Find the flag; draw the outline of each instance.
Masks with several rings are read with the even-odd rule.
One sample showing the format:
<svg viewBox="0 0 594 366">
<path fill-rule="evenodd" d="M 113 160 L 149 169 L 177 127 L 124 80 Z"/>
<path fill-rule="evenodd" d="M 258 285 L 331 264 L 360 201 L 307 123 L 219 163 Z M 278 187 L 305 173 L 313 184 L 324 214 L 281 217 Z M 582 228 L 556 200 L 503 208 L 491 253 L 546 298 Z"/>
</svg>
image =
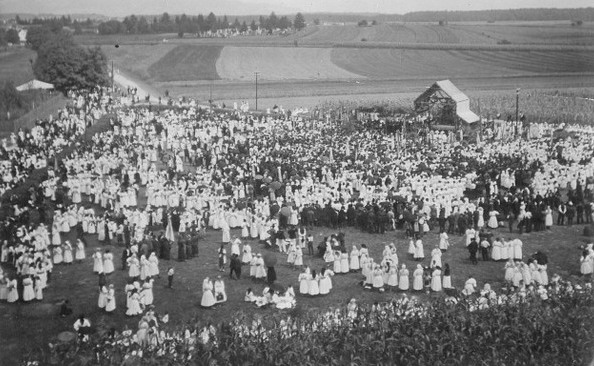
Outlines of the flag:
<svg viewBox="0 0 594 366">
<path fill-rule="evenodd" d="M 165 238 L 172 242 L 175 241 L 175 236 L 173 228 L 171 219 L 171 215 L 168 215 L 168 221 L 165 234 Z"/>
</svg>

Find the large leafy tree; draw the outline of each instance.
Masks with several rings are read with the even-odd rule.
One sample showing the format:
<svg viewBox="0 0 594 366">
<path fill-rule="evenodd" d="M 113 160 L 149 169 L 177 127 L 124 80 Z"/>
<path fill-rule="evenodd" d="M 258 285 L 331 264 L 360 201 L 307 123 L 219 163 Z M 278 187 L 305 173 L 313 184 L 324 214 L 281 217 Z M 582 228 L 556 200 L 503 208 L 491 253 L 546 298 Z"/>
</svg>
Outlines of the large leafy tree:
<svg viewBox="0 0 594 366">
<path fill-rule="evenodd" d="M 107 85 L 109 81 L 107 67 L 107 61 L 106 57 L 100 48 L 84 48 L 75 44 L 70 36 L 62 33 L 52 37 L 39 47 L 38 52 L 38 56 L 33 66 L 34 74 L 39 79 L 54 84 L 55 88 L 63 92 L 73 89 L 90 89 L 98 85 Z"/>
<path fill-rule="evenodd" d="M 7 42 L 14 44 L 18 44 L 20 42 L 20 38 L 17 30 L 13 28 L 10 28 L 6 33 L 6 38 Z"/>
<path fill-rule="evenodd" d="M 293 24 L 295 29 L 297 30 L 301 30 L 305 28 L 306 26 L 305 19 L 303 15 L 299 12 L 298 12 L 295 17 Z"/>
</svg>

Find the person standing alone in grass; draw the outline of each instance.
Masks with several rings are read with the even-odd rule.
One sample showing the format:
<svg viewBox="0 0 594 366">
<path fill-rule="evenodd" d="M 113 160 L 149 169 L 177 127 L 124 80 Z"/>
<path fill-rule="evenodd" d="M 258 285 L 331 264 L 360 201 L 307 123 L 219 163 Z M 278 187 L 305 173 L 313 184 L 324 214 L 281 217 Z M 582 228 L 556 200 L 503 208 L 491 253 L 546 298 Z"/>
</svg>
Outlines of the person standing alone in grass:
<svg viewBox="0 0 594 366">
<path fill-rule="evenodd" d="M 219 270 L 220 272 L 224 272 L 225 270 L 225 265 L 227 261 L 226 253 L 226 249 L 224 247 L 224 243 L 222 243 L 218 251 L 218 260 Z"/>
<path fill-rule="evenodd" d="M 175 272 L 173 267 L 169 267 L 167 274 L 168 274 L 168 288 L 172 288 L 173 281 L 174 275 Z"/>
</svg>

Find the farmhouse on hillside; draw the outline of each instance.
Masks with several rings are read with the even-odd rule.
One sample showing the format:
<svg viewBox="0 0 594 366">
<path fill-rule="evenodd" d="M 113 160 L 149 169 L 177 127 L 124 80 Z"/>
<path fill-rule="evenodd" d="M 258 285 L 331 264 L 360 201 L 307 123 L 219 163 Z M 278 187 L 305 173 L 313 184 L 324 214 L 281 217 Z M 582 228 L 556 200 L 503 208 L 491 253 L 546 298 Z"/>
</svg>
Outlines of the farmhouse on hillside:
<svg viewBox="0 0 594 366">
<path fill-rule="evenodd" d="M 432 129 L 441 130 L 460 130 L 464 131 L 471 130 L 479 126 L 480 119 L 475 113 L 470 110 L 469 97 L 461 91 L 449 80 L 443 80 L 436 82 L 418 97 L 414 102 L 414 107 L 417 114 L 422 116 L 427 119 Z"/>
</svg>

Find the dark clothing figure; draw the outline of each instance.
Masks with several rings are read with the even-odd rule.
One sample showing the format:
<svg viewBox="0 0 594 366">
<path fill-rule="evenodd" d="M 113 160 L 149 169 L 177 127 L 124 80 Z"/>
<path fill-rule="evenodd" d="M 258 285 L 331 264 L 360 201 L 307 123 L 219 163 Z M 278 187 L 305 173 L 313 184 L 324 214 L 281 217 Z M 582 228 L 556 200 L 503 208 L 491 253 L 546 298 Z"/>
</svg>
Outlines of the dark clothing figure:
<svg viewBox="0 0 594 366">
<path fill-rule="evenodd" d="M 186 257 L 186 253 L 185 244 L 184 242 L 180 240 L 178 243 L 178 261 L 185 261 Z"/>
<path fill-rule="evenodd" d="M 570 203 L 567 207 L 567 211 L 566 215 L 567 219 L 567 222 L 569 226 L 573 225 L 573 222 L 575 214 L 575 207 Z"/>
<path fill-rule="evenodd" d="M 273 267 L 268 267 L 267 276 L 267 281 L 269 285 L 271 285 L 275 282 L 277 278 L 275 268 Z"/>
<path fill-rule="evenodd" d="M 477 258 L 478 244 L 475 239 L 472 239 L 469 245 L 468 244 L 468 249 L 470 257 L 469 260 L 470 258 L 471 263 L 476 265 L 477 263 Z"/>
<path fill-rule="evenodd" d="M 241 276 L 241 262 L 239 258 L 236 254 L 234 254 L 231 259 L 230 264 L 230 278 L 239 280 Z M 234 278 L 233 273 L 236 277 Z"/>
</svg>

